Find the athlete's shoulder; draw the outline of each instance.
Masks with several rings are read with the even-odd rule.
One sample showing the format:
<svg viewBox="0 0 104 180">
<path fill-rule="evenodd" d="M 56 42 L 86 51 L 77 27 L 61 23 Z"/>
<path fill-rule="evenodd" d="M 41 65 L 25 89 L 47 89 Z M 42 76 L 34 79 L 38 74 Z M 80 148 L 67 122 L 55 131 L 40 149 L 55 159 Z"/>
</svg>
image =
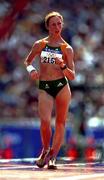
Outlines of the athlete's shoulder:
<svg viewBox="0 0 104 180">
<path fill-rule="evenodd" d="M 34 42 L 33 47 L 34 49 L 34 47 L 37 48 L 41 49 L 44 48 L 45 44 L 46 46 L 46 38 L 41 38 L 43 39 L 40 39 Z"/>
<path fill-rule="evenodd" d="M 69 49 L 72 50 L 71 44 L 70 46 L 69 43 L 67 43 L 64 39 L 62 43 L 61 42 L 61 47 L 62 51 L 65 51 Z"/>
</svg>

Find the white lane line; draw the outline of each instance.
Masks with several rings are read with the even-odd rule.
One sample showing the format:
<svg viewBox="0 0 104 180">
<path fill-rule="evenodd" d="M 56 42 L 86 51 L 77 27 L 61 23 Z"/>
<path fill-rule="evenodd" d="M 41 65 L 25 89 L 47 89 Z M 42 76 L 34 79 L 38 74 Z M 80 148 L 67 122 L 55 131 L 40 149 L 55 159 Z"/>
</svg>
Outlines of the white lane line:
<svg viewBox="0 0 104 180">
<path fill-rule="evenodd" d="M 98 174 L 94 174 L 80 175 L 68 177 L 61 177 L 53 178 L 49 178 L 49 180 L 82 180 L 94 178 L 92 179 L 97 178 L 103 177 L 104 179 L 104 173 L 99 173 L 101 174 L 96 173 Z"/>
<path fill-rule="evenodd" d="M 18 170 L 21 169 L 19 170 L 25 169 L 23 170 L 27 169 L 26 170 L 30 169 L 34 169 L 39 167 L 33 166 L 9 166 L 7 167 L 0 167 L 0 170 Z"/>
<path fill-rule="evenodd" d="M 3 179 L 5 178 L 7 180 L 10 178 L 11 179 L 17 178 L 16 179 L 18 178 L 18 180 L 21 179 L 23 180 L 28 179 L 28 180 L 33 178 L 29 175 L 31 174 L 27 174 L 19 175 L 18 173 L 16 174 L 0 174 L 0 179 L 4 178 Z"/>
</svg>

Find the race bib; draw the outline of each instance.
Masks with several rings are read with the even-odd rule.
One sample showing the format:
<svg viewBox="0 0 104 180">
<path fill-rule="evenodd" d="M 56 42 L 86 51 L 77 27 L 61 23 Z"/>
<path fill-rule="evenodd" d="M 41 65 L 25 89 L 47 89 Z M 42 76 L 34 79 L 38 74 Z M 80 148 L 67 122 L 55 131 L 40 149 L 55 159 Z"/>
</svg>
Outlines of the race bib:
<svg viewBox="0 0 104 180">
<path fill-rule="evenodd" d="M 47 51 L 45 50 L 44 49 L 41 53 L 41 63 L 46 63 L 55 64 L 55 59 L 56 57 L 61 58 L 62 58 L 62 54 L 60 53 L 56 53 L 58 52 L 54 50 L 50 50 L 48 49 Z"/>
</svg>

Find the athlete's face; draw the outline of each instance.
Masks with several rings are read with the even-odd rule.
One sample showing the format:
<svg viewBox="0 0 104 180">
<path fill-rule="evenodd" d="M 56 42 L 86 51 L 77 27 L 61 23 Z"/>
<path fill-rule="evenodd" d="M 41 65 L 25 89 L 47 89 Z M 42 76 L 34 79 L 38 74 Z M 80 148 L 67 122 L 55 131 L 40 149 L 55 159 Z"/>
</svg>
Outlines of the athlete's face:
<svg viewBox="0 0 104 180">
<path fill-rule="evenodd" d="M 49 21 L 48 29 L 50 34 L 57 35 L 61 33 L 63 25 L 63 22 L 60 17 L 56 16 L 55 17 L 51 17 Z"/>
</svg>

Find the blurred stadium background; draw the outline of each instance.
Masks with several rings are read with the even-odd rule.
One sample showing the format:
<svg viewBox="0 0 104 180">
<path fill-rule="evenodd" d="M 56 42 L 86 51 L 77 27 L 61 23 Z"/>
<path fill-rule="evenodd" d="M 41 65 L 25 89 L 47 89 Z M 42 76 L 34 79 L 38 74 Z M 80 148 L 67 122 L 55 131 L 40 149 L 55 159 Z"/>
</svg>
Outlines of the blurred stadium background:
<svg viewBox="0 0 104 180">
<path fill-rule="evenodd" d="M 30 80 L 24 65 L 24 60 L 31 48 L 34 41 L 47 35 L 44 25 L 44 16 L 51 11 L 59 11 L 64 17 L 64 23 L 63 36 L 68 43 L 74 48 L 75 56 L 76 80 L 69 82 L 72 90 L 72 101 L 69 110 L 68 118 L 63 146 L 60 151 L 59 156 L 69 157 L 73 159 L 98 160 L 104 160 L 104 1 L 102 0 L 46 0 L 0 0 L 0 158 L 20 158 L 37 157 L 41 147 L 39 128 L 39 119 L 37 107 L 38 99 L 38 82 L 34 82 Z M 52 121 L 54 124 L 54 119 L 55 113 L 53 108 Z M 38 67 L 38 61 L 34 64 Z"/>
</svg>

